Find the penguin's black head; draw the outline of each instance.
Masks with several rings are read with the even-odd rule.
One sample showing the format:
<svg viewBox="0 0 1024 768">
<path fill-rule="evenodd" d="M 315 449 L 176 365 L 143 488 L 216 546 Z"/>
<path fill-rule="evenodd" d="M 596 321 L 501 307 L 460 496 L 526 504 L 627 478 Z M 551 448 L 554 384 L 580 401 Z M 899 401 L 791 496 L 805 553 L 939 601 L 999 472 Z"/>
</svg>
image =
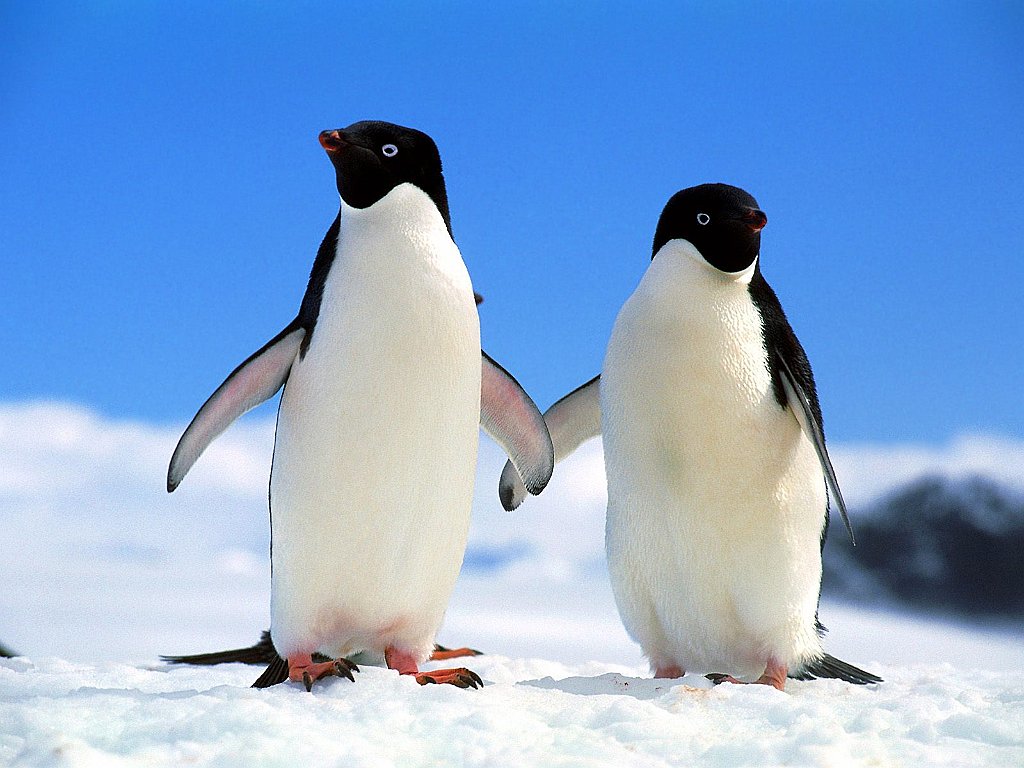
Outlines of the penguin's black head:
<svg viewBox="0 0 1024 768">
<path fill-rule="evenodd" d="M 362 209 L 373 205 L 401 183 L 411 183 L 429 195 L 439 210 L 450 232 L 450 218 L 439 152 L 433 140 L 421 131 L 381 121 L 359 121 L 343 129 L 322 131 L 318 137 L 336 170 L 337 186 L 342 199 L 351 207 Z"/>
<path fill-rule="evenodd" d="M 722 272 L 735 273 L 747 269 L 757 257 L 760 247 L 760 232 L 767 222 L 767 217 L 758 207 L 756 200 L 748 192 L 733 186 L 718 183 L 701 185 L 682 190 L 671 197 L 661 214 L 655 233 L 652 258 L 668 241 L 684 238 L 694 246 L 708 263 Z"/>
</svg>

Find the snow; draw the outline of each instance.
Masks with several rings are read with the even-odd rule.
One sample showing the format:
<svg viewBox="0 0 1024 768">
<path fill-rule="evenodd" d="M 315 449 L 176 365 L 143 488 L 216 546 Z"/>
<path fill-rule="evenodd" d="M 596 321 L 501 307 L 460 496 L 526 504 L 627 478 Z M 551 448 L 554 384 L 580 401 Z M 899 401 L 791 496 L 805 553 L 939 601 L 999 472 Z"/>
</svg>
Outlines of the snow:
<svg viewBox="0 0 1024 768">
<path fill-rule="evenodd" d="M 559 467 L 549 489 L 513 514 L 500 510 L 495 490 L 503 458 L 495 445 L 483 440 L 469 551 L 438 642 L 487 652 L 465 662 L 487 681 L 481 691 L 419 685 L 388 670 L 365 666 L 355 682 L 326 680 L 310 693 L 289 684 L 258 692 L 248 687 L 261 670 L 236 664 L 204 669 L 159 664 L 159 653 L 194 653 L 252 644 L 268 623 L 266 484 L 274 425 L 265 419 L 244 420 L 218 439 L 173 496 L 163 490 L 167 459 L 182 428 L 110 420 L 73 404 L 0 404 L 0 518 L 5 540 L 0 565 L 0 641 L 28 656 L 0 662 L 0 766 L 273 765 L 405 766 L 920 765 L 1024 765 L 1024 640 L 1018 628 L 1000 633 L 920 617 L 825 602 L 821 609 L 828 652 L 886 678 L 880 686 L 857 687 L 834 681 L 790 682 L 784 693 L 761 687 L 712 686 L 698 675 L 671 682 L 652 681 L 639 651 L 619 623 L 603 562 L 603 468 L 599 440 Z M 1018 471 L 1022 445 L 1008 440 L 966 438 L 942 452 L 895 446 L 886 462 L 883 448 L 836 447 L 838 471 L 849 496 L 868 498 L 906 481 L 909 470 L 950 475 L 984 465 L 997 480 Z"/>
<path fill-rule="evenodd" d="M 293 766 L 548 766 L 929 765 L 1020 765 L 1024 759 L 1024 672 L 968 672 L 949 665 L 879 667 L 886 684 L 859 688 L 836 681 L 790 682 L 785 693 L 763 686 L 712 686 L 703 677 L 689 676 L 678 681 L 653 681 L 641 670 L 594 663 L 567 665 L 543 660 L 485 656 L 472 662 L 487 684 L 480 690 L 461 690 L 448 686 L 421 686 L 386 669 L 365 666 L 354 682 L 327 680 L 308 694 L 299 686 L 280 686 L 262 691 L 248 688 L 254 670 L 239 664 L 206 669 L 111 663 L 76 663 L 54 659 L 0 662 L 0 764 L 41 766 Z"/>
</svg>

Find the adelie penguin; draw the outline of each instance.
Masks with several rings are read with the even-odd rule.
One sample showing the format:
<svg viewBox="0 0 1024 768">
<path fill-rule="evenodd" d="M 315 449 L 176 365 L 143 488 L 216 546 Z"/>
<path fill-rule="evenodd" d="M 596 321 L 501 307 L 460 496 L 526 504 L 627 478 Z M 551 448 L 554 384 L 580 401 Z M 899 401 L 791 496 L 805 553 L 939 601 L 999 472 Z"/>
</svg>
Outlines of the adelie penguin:
<svg viewBox="0 0 1024 768">
<path fill-rule="evenodd" d="M 264 687 L 289 679 L 311 685 L 327 674 L 351 677 L 354 666 L 346 658 L 362 651 L 382 656 L 388 666 L 421 682 L 476 687 L 480 677 L 463 668 L 420 673 L 418 665 L 429 657 L 464 554 L 467 539 L 480 425 L 504 447 L 531 493 L 542 491 L 553 469 L 552 443 L 539 411 L 516 381 L 480 349 L 479 321 L 469 275 L 453 238 L 440 156 L 432 138 L 415 129 L 366 120 L 319 136 L 336 172 L 341 208 L 319 248 L 298 314 L 282 331 L 233 371 L 198 412 L 180 440 L 170 462 L 167 485 L 173 491 L 208 444 L 240 415 L 284 388 L 279 407 L 269 494 L 271 525 L 271 633 L 278 657 L 254 685 Z"/>
<path fill-rule="evenodd" d="M 821 549 L 829 523 L 829 490 L 849 529 L 845 506 L 825 446 L 819 403 L 809 361 L 760 267 L 761 231 L 768 221 L 751 194 L 725 184 L 707 184 L 680 191 L 667 202 L 656 228 L 651 266 L 617 317 L 600 375 L 559 401 L 545 415 L 559 461 L 592 435 L 602 434 L 608 486 L 606 548 L 612 587 L 624 625 L 648 658 L 656 678 L 674 678 L 698 671 L 717 681 L 763 683 L 783 690 L 786 679 L 837 678 L 861 685 L 881 679 L 824 653 L 818 613 L 821 576 Z M 498 492 L 506 509 L 521 503 L 525 492 L 512 466 L 505 466 Z"/>
</svg>

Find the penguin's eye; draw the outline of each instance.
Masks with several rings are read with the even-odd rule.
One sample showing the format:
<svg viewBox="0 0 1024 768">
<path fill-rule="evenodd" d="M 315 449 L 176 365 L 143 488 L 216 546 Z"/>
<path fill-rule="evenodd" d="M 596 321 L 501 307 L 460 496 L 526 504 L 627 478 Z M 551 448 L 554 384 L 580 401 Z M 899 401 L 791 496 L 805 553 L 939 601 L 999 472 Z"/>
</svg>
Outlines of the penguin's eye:
<svg viewBox="0 0 1024 768">
<path fill-rule="evenodd" d="M 709 215 L 705 213 L 701 212 L 697 214 L 697 221 L 701 226 L 709 224 L 711 219 Z"/>
<path fill-rule="evenodd" d="M 393 157 L 398 154 L 398 149 L 396 145 L 389 143 L 382 146 L 381 150 L 382 154 L 386 157 Z"/>
</svg>

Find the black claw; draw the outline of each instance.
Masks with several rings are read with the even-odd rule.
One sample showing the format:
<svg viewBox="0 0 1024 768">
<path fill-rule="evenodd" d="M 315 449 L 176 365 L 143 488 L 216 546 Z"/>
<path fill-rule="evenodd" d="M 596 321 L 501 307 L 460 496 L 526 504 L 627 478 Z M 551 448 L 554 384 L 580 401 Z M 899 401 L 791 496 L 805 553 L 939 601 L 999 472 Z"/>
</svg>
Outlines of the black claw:
<svg viewBox="0 0 1024 768">
<path fill-rule="evenodd" d="M 470 688 L 477 689 L 483 686 L 483 681 L 476 673 L 471 670 L 465 669 L 458 673 L 453 684 L 461 688 Z"/>
<path fill-rule="evenodd" d="M 334 668 L 336 676 L 341 677 L 347 677 L 350 681 L 354 682 L 354 676 L 349 666 L 342 660 L 336 660 L 334 663 Z"/>
<path fill-rule="evenodd" d="M 308 671 L 303 671 L 303 683 L 307 691 L 311 693 L 313 684 L 313 679 Z"/>
<path fill-rule="evenodd" d="M 705 675 L 706 679 L 710 680 L 713 684 L 718 685 L 724 682 L 729 675 L 718 673 L 710 673 Z"/>
</svg>

